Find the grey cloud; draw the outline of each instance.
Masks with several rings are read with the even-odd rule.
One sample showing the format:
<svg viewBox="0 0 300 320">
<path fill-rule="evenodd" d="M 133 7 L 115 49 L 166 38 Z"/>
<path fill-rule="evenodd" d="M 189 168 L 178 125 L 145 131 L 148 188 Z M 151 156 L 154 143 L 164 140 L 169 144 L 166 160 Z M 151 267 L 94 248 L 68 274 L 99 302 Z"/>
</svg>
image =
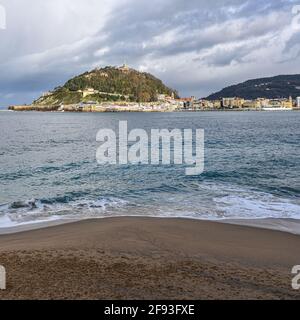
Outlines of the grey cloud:
<svg viewBox="0 0 300 320">
<path fill-rule="evenodd" d="M 285 35 L 292 18 L 291 9 L 297 1 L 221 0 L 212 1 L 192 0 L 152 0 L 151 2 L 143 0 L 44 0 L 43 2 L 35 0 L 0 0 L 7 10 L 9 28 L 4 32 L 0 32 L 0 104 L 17 103 L 24 100 L 28 102 L 41 93 L 63 83 L 70 77 L 99 65 L 117 65 L 125 61 L 137 68 L 142 67 L 160 77 L 171 86 L 176 88 L 184 95 L 204 96 L 237 80 L 245 80 L 253 76 L 268 76 L 270 72 L 283 73 L 291 72 L 299 58 L 299 54 L 285 56 L 299 41 L 299 34 Z M 276 50 L 276 41 L 280 44 Z"/>
</svg>

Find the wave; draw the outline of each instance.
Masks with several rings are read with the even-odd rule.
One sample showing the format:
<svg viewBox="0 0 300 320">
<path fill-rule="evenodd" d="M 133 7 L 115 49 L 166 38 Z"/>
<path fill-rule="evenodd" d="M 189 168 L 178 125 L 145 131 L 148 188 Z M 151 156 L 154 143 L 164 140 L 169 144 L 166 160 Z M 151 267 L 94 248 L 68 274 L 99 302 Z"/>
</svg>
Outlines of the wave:
<svg viewBox="0 0 300 320">
<path fill-rule="evenodd" d="M 173 185 L 159 184 L 155 187 L 136 190 L 127 189 L 122 192 L 118 192 L 118 198 L 106 190 L 106 194 L 98 197 L 89 190 L 82 192 L 70 192 L 60 196 L 42 199 L 31 199 L 24 201 L 17 200 L 7 204 L 0 205 L 0 228 L 24 224 L 66 219 L 77 220 L 92 218 L 114 217 L 121 216 L 141 216 L 174 217 L 213 220 L 236 219 L 288 218 L 295 219 L 300 219 L 300 201 L 296 198 L 287 198 L 249 188 L 245 188 L 241 186 L 221 183 L 195 181 L 189 182 L 178 182 Z"/>
<path fill-rule="evenodd" d="M 261 219 L 266 218 L 289 219 L 287 218 L 296 219 L 300 219 L 300 204 L 292 203 L 289 199 L 277 198 L 268 194 L 258 194 L 254 195 L 246 195 L 242 196 L 236 195 L 231 195 L 215 199 L 218 209 L 223 212 L 223 217 L 233 219 Z"/>
<path fill-rule="evenodd" d="M 67 197 L 59 197 L 55 203 L 53 199 L 45 200 L 40 200 L 32 199 L 24 201 L 17 201 L 10 203 L 0 205 L 0 228 L 13 227 L 13 226 L 64 219 L 65 220 L 69 220 L 101 217 L 105 216 L 106 212 L 111 209 L 120 209 L 128 204 L 127 202 L 121 199 L 112 197 L 108 198 L 101 198 L 94 200 L 85 200 L 67 201 L 71 199 Z"/>
</svg>

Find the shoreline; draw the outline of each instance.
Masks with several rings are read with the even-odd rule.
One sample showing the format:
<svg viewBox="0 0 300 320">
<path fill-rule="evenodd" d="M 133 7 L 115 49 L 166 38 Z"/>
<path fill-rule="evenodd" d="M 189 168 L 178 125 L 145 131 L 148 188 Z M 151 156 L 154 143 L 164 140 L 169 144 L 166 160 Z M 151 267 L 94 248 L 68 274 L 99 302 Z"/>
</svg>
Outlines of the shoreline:
<svg viewBox="0 0 300 320">
<path fill-rule="evenodd" d="M 276 113 L 281 112 L 291 112 L 300 111 L 300 108 L 293 108 L 295 109 L 281 110 L 273 110 L 251 109 L 228 109 L 194 110 L 175 110 L 177 111 L 171 110 L 160 111 L 158 110 L 148 111 L 130 110 L 132 111 L 121 110 L 117 110 L 111 111 L 113 110 L 95 111 L 74 111 L 76 110 L 71 111 L 65 110 L 67 111 L 49 110 L 13 110 L 7 109 L 0 110 L 1 111 L 13 112 L 28 113 L 64 113 L 68 114 L 71 113 L 88 114 L 92 113 L 97 114 L 106 113 L 143 113 L 147 114 L 154 113 L 192 113 L 215 112 L 261 112 L 265 113 L 276 112 Z"/>
<path fill-rule="evenodd" d="M 108 218 L 100 220 L 89 220 L 18 233 L 0 236 L 0 263 L 7 269 L 7 290 L 0 292 L 0 299 L 122 299 L 126 300 L 139 299 L 189 299 L 193 300 L 206 299 L 300 299 L 300 292 L 291 289 L 291 268 L 300 263 L 300 236 L 277 231 L 212 222 L 184 219 L 134 218 Z"/>
<path fill-rule="evenodd" d="M 250 227 L 258 229 L 277 231 L 294 235 L 300 235 L 300 219 L 284 218 L 275 218 L 239 219 L 230 219 L 232 218 L 215 220 L 211 219 L 200 219 L 189 217 L 174 217 L 152 216 L 145 216 L 121 215 L 119 216 L 113 216 L 93 218 L 79 219 L 72 218 L 72 219 L 65 218 L 54 220 L 35 222 L 5 227 L 0 227 L 0 236 L 5 235 L 11 235 L 20 233 L 46 229 L 50 227 L 65 225 L 87 221 L 92 221 L 112 219 L 132 218 L 141 219 L 146 218 L 151 219 L 172 220 L 172 219 L 208 222 L 238 226 Z"/>
</svg>

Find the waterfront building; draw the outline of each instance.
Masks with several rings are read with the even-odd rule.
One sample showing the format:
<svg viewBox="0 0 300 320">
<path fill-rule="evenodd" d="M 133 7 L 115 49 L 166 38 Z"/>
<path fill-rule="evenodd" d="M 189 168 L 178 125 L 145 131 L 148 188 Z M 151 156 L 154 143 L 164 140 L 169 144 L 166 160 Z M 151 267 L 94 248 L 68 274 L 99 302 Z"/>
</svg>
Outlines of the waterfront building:
<svg viewBox="0 0 300 320">
<path fill-rule="evenodd" d="M 289 99 L 283 99 L 282 102 L 282 106 L 283 108 L 292 109 L 293 107 L 293 101 L 292 97 L 289 97 Z"/>
<path fill-rule="evenodd" d="M 192 110 L 194 106 L 194 103 L 195 97 L 190 97 L 192 98 L 185 98 L 177 99 L 176 102 L 181 104 L 183 105 L 183 109 L 188 110 Z"/>
<path fill-rule="evenodd" d="M 160 101 L 165 101 L 166 99 L 166 95 L 164 94 L 158 94 L 157 96 L 157 100 Z"/>
<path fill-rule="evenodd" d="M 236 108 L 242 108 L 244 104 L 245 100 L 246 99 L 236 97 L 232 97 L 230 98 L 223 98 L 222 101 L 222 107 L 225 108 L 231 108 L 229 109 Z"/>
<path fill-rule="evenodd" d="M 256 99 L 257 100 L 245 100 L 244 105 L 243 103 L 243 108 L 250 109 L 257 109 L 261 108 L 261 105 L 260 100 Z"/>
<path fill-rule="evenodd" d="M 258 104 L 258 107 L 263 108 L 268 106 L 270 101 L 270 99 L 263 98 L 260 98 L 256 99 L 256 100 Z"/>
<path fill-rule="evenodd" d="M 222 105 L 221 100 L 215 100 L 211 101 L 213 109 L 221 109 Z"/>
</svg>

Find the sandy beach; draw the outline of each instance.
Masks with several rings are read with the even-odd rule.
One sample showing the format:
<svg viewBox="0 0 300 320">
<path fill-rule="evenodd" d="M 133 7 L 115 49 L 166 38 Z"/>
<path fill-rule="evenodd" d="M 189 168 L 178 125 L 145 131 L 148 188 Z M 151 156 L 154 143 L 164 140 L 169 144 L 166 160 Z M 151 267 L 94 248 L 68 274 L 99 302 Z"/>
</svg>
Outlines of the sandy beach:
<svg viewBox="0 0 300 320">
<path fill-rule="evenodd" d="M 300 264 L 300 236 L 282 232 L 251 227 L 181 219 L 134 218 L 107 218 L 109 219 L 91 220 L 0 236 L 0 264 L 6 267 L 8 282 L 6 291 L 0 292 L 0 299 L 300 299 L 300 292 L 291 289 L 291 270 L 294 265 Z"/>
</svg>

